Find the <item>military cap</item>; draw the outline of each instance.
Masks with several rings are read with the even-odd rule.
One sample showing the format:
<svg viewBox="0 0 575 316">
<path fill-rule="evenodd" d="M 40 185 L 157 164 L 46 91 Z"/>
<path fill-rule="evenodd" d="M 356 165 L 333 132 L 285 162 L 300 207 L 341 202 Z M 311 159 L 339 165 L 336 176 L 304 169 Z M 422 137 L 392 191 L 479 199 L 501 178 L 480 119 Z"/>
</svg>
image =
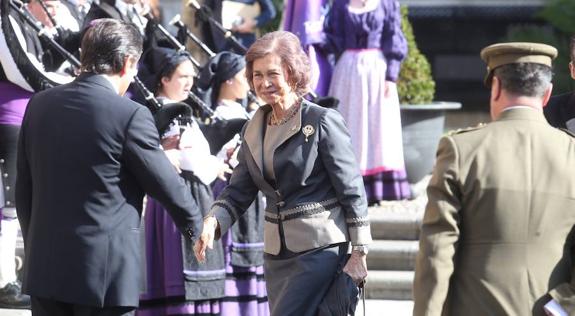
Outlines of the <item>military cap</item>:
<svg viewBox="0 0 575 316">
<path fill-rule="evenodd" d="M 557 49 L 552 46 L 538 43 L 520 42 L 511 42 L 509 43 L 501 43 L 490 45 L 481 50 L 480 57 L 487 63 L 487 73 L 484 80 L 485 85 L 490 87 L 494 69 L 503 65 L 517 63 L 537 63 L 552 67 L 552 61 L 558 54 Z"/>
</svg>

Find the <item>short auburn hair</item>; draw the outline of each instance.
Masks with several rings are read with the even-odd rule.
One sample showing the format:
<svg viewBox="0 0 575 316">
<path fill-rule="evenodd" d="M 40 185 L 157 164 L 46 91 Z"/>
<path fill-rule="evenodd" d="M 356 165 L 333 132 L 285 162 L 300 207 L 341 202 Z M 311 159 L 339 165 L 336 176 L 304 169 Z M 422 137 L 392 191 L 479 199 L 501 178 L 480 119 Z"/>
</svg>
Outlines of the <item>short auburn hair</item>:
<svg viewBox="0 0 575 316">
<path fill-rule="evenodd" d="M 280 57 L 282 65 L 287 73 L 286 81 L 298 96 L 302 96 L 309 92 L 310 74 L 311 70 L 309 58 L 303 50 L 297 36 L 290 32 L 284 31 L 274 31 L 266 34 L 260 38 L 250 47 L 245 56 L 246 62 L 246 76 L 251 88 L 254 89 L 253 82 L 253 64 L 255 60 L 262 58 L 269 54 L 275 54 Z"/>
</svg>

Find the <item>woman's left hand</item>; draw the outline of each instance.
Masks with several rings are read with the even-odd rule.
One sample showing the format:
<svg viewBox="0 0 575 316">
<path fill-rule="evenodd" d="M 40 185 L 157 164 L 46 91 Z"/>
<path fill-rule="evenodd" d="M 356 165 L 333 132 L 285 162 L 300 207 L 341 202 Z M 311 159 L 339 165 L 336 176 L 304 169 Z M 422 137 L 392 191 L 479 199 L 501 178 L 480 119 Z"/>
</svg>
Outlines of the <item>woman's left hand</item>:
<svg viewBox="0 0 575 316">
<path fill-rule="evenodd" d="M 392 93 L 397 90 L 396 83 L 392 81 L 385 81 L 385 85 L 384 94 L 385 98 L 389 98 L 391 93 Z"/>
<path fill-rule="evenodd" d="M 349 259 L 343 269 L 343 272 L 347 273 L 353 280 L 356 284 L 360 285 L 366 278 L 368 273 L 367 268 L 366 259 L 366 255 L 356 251 L 352 251 L 351 257 Z"/>
</svg>

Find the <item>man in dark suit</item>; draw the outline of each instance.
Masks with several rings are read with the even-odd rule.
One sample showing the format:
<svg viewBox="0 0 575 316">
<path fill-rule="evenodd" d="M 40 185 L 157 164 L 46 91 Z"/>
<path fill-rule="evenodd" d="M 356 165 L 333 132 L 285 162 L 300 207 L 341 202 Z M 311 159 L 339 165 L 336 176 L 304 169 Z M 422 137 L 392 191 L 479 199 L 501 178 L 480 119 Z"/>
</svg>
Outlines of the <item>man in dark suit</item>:
<svg viewBox="0 0 575 316">
<path fill-rule="evenodd" d="M 547 120 L 553 127 L 569 129 L 571 132 L 575 132 L 575 91 L 562 94 L 551 97 L 548 103 L 544 108 L 544 115 Z M 570 60 L 569 66 L 571 77 L 575 80 L 575 36 L 572 36 L 570 43 Z"/>
<path fill-rule="evenodd" d="M 136 67 L 142 51 L 142 39 L 137 28 L 131 24 L 117 20 L 101 19 L 88 29 L 82 41 L 82 73 L 74 82 L 47 90 L 34 95 L 27 108 L 20 134 L 17 163 L 18 169 L 16 188 L 17 211 L 24 239 L 26 259 L 24 270 L 23 291 L 32 297 L 33 315 L 131 315 L 138 304 L 141 274 L 140 221 L 144 191 L 162 203 L 186 238 L 195 239 L 201 231 L 201 214 L 185 185 L 160 148 L 159 139 L 150 110 L 122 96 L 137 71 Z"/>
</svg>

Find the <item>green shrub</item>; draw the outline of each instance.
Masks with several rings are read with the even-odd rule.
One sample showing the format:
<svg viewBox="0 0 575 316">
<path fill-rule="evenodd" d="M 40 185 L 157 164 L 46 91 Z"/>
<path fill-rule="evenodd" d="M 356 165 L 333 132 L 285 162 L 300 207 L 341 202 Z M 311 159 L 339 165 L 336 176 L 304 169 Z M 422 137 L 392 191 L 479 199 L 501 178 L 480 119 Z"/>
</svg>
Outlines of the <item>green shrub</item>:
<svg viewBox="0 0 575 316">
<path fill-rule="evenodd" d="M 559 31 L 570 35 L 575 33 L 575 1 L 571 0 L 549 0 L 539 15 L 544 18 L 547 22 L 555 27 Z"/>
<path fill-rule="evenodd" d="M 538 42 L 554 46 L 558 51 L 558 56 L 554 61 L 553 95 L 571 91 L 575 86 L 574 82 L 569 73 L 568 64 L 570 60 L 570 53 L 569 44 L 570 36 L 575 35 L 575 1 L 571 0 L 549 0 L 537 15 L 549 24 L 543 26 L 532 24 L 527 24 L 513 25 L 508 28 L 505 40 L 510 41 Z"/>
<path fill-rule="evenodd" d="M 408 19 L 408 10 L 406 6 L 401 6 L 402 26 L 402 30 L 406 38 L 408 46 L 408 54 L 402 64 L 397 84 L 399 97 L 401 104 L 422 104 L 429 103 L 433 100 L 435 92 L 435 83 L 432 77 L 430 64 L 427 59 L 419 50 L 416 44 L 412 27 Z"/>
</svg>

